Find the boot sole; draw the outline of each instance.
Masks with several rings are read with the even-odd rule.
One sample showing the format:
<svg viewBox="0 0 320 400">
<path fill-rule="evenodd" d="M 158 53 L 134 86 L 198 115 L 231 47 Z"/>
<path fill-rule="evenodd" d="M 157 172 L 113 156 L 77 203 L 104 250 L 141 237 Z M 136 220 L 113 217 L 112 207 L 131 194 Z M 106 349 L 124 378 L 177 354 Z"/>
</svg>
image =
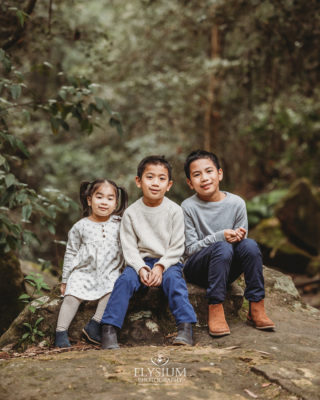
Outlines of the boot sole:
<svg viewBox="0 0 320 400">
<path fill-rule="evenodd" d="M 85 330 L 86 329 L 82 329 L 82 333 L 83 333 L 87 341 L 89 341 L 89 342 L 94 344 L 101 345 L 101 342 L 99 342 L 91 338 Z"/>
<path fill-rule="evenodd" d="M 220 337 L 228 335 L 230 335 L 231 332 L 229 331 L 227 332 L 217 333 L 209 331 L 209 335 L 213 337 Z"/>
<path fill-rule="evenodd" d="M 175 340 L 173 343 L 173 345 L 180 346 L 193 346 L 193 343 L 189 343 L 185 341 L 178 339 L 179 340 Z"/>
<path fill-rule="evenodd" d="M 102 347 L 102 350 L 120 350 L 120 347 L 118 346 L 113 346 L 109 347 Z"/>
<path fill-rule="evenodd" d="M 275 331 L 275 326 L 273 325 L 261 327 L 256 326 L 254 322 L 250 320 L 247 319 L 247 324 L 257 329 L 262 330 Z"/>
</svg>

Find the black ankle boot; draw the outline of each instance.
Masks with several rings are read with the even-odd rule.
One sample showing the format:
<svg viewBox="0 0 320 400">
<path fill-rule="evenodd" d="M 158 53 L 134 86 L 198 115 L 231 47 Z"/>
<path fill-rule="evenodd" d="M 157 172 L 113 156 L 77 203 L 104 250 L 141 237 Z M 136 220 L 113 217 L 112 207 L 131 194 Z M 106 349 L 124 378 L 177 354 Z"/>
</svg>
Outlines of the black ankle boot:
<svg viewBox="0 0 320 400">
<path fill-rule="evenodd" d="M 177 326 L 178 330 L 178 333 L 176 337 L 173 342 L 173 345 L 186 345 L 193 346 L 193 339 L 192 324 L 190 323 L 181 323 Z"/>
<path fill-rule="evenodd" d="M 95 344 L 100 344 L 101 342 L 101 324 L 93 319 L 91 319 L 86 325 L 83 329 L 82 331 L 88 341 Z"/>
<path fill-rule="evenodd" d="M 102 349 L 119 349 L 119 346 L 117 340 L 117 334 L 116 329 L 113 325 L 103 324 L 102 327 L 102 338 L 101 342 L 102 346 Z"/>
<path fill-rule="evenodd" d="M 68 338 L 68 332 L 66 331 L 56 331 L 55 338 L 55 347 L 63 348 L 70 347 L 71 347 L 71 345 Z"/>
</svg>

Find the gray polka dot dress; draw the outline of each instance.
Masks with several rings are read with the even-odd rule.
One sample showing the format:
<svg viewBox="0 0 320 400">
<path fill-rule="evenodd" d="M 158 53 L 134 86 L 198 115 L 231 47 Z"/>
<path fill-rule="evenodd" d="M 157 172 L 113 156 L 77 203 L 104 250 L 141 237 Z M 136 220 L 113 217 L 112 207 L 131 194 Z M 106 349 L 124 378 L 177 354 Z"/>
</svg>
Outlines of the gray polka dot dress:
<svg viewBox="0 0 320 400">
<path fill-rule="evenodd" d="M 112 291 L 115 281 L 119 277 L 121 268 L 124 262 L 119 237 L 120 217 L 116 216 L 111 216 L 107 222 L 96 222 L 92 221 L 87 218 L 83 218 L 75 224 L 69 232 L 68 236 L 68 240 L 63 267 L 62 282 L 67 283 L 66 288 L 65 295 L 72 295 L 83 300 L 95 300 Z"/>
</svg>

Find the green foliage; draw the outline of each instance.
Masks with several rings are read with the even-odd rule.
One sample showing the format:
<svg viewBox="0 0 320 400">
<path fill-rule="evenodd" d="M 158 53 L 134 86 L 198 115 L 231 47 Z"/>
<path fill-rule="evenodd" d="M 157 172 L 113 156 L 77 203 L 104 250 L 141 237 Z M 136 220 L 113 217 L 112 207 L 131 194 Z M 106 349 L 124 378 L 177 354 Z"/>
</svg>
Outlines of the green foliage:
<svg viewBox="0 0 320 400">
<path fill-rule="evenodd" d="M 44 337 L 45 335 L 39 328 L 39 324 L 43 321 L 44 317 L 39 317 L 36 321 L 34 325 L 33 325 L 29 323 L 23 323 L 23 326 L 28 330 L 21 337 L 20 342 L 19 340 L 19 345 L 23 342 L 32 342 L 32 343 L 36 342 L 36 336 Z"/>
<path fill-rule="evenodd" d="M 33 325 L 32 322 L 32 315 L 36 312 L 37 308 L 43 304 L 40 297 L 40 299 L 34 296 L 40 296 L 43 290 L 50 290 L 50 287 L 44 282 L 43 277 L 40 273 L 31 273 L 24 278 L 25 282 L 33 288 L 32 294 L 24 293 L 18 297 L 24 303 L 28 303 L 28 308 L 30 312 L 30 317 L 28 322 L 24 322 L 23 325 L 27 331 L 21 337 L 19 344 L 23 342 L 36 342 L 36 336 L 44 337 L 44 333 L 39 329 L 39 325 L 44 318 L 40 316 Z"/>
<path fill-rule="evenodd" d="M 55 235 L 55 222 L 57 214 L 77 209 L 76 203 L 58 190 L 46 187 L 36 191 L 27 184 L 21 181 L 16 174 L 17 166 L 21 167 L 31 160 L 30 153 L 24 143 L 14 132 L 14 125 L 10 122 L 15 116 L 20 114 L 20 107 L 28 107 L 30 111 L 24 111 L 30 120 L 40 114 L 42 118 L 50 120 L 52 132 L 56 134 L 61 130 L 68 131 L 70 122 L 77 121 L 81 131 L 90 134 L 98 123 L 94 117 L 106 111 L 110 117 L 110 125 L 115 126 L 120 133 L 122 129 L 119 114 L 113 111 L 106 100 L 95 95 L 96 85 L 84 78 L 73 78 L 69 80 L 69 85 L 62 84 L 58 89 L 56 95 L 46 99 L 41 99 L 32 92 L 28 91 L 28 87 L 24 82 L 25 76 L 13 66 L 7 54 L 0 48 L 0 61 L 3 67 L 3 74 L 0 78 L 0 199 L 0 205 L 2 212 L 0 216 L 0 253 L 6 253 L 12 250 L 18 250 L 25 244 L 30 245 L 34 242 L 39 240 L 33 229 L 27 227 L 38 223 L 51 234 Z M 44 62 L 43 66 L 46 70 L 54 68 L 49 62 Z"/>
<path fill-rule="evenodd" d="M 273 190 L 273 191 L 256 196 L 246 203 L 247 208 L 248 218 L 249 227 L 253 227 L 259 223 L 263 219 L 271 218 L 274 214 L 274 208 L 279 201 L 288 193 L 288 189 L 280 189 L 278 190 Z"/>
</svg>

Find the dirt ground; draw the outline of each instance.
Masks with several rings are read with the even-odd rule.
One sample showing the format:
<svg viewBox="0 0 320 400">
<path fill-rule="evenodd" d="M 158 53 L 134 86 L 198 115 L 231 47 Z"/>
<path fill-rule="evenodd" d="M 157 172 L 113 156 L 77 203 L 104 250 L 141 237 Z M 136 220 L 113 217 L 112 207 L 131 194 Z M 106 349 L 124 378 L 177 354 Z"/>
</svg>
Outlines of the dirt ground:
<svg viewBox="0 0 320 400">
<path fill-rule="evenodd" d="M 276 332 L 264 332 L 247 325 L 244 319 L 245 311 L 240 316 L 229 321 L 231 335 L 216 340 L 208 335 L 206 327 L 195 327 L 196 346 L 192 347 L 154 346 L 140 346 L 130 347 L 123 345 L 120 350 L 101 350 L 97 347 L 80 345 L 66 351 L 46 350 L 40 355 L 32 348 L 26 353 L 13 355 L 4 351 L 0 363 L 0 398 L 8 400 L 73 399 L 90 399 L 94 400 L 115 399 L 165 399 L 163 398 L 229 400 L 238 399 L 274 399 L 307 400 L 320 399 L 320 312 L 302 303 L 292 290 L 285 286 L 285 282 L 278 277 L 274 289 L 267 294 L 266 305 L 269 314 L 276 324 Z"/>
</svg>

